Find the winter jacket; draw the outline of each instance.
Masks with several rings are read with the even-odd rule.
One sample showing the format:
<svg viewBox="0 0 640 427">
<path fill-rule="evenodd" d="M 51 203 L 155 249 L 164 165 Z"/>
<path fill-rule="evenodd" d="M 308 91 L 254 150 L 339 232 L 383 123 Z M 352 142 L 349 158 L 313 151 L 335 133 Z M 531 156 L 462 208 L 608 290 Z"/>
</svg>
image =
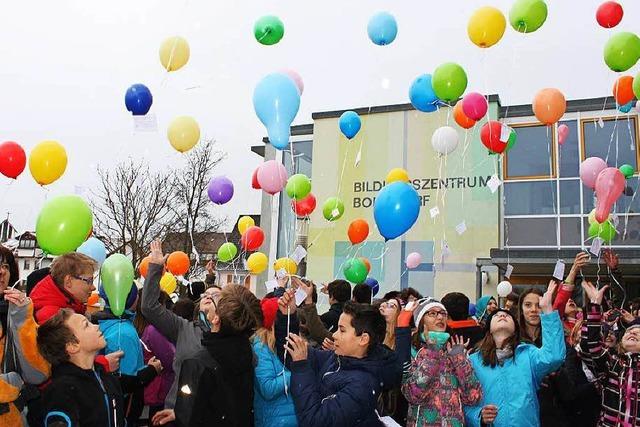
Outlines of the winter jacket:
<svg viewBox="0 0 640 427">
<path fill-rule="evenodd" d="M 52 381 L 45 389 L 43 399 L 43 404 L 45 411 L 45 417 L 44 426 L 49 427 L 125 427 L 125 418 L 123 404 L 122 393 L 118 379 L 113 375 L 105 373 L 100 364 L 95 364 L 94 369 L 83 369 L 71 363 L 64 363 L 53 368 Z"/>
<path fill-rule="evenodd" d="M 114 316 L 108 309 L 93 314 L 91 321 L 98 324 L 106 342 L 106 346 L 102 352 L 107 354 L 121 350 L 125 353 L 121 358 L 119 372 L 121 374 L 133 376 L 137 375 L 137 372 L 145 366 L 143 356 L 142 349 L 138 334 L 132 322 L 133 313 L 125 311 L 121 317 Z"/>
<path fill-rule="evenodd" d="M 554 300 L 553 309 L 558 311 L 561 318 L 566 332 L 570 332 L 575 325 L 577 319 L 567 319 L 565 315 L 565 311 L 566 305 L 568 301 L 571 297 L 574 289 L 574 285 L 562 284 L 558 291 Z"/>
<path fill-rule="evenodd" d="M 274 352 L 257 337 L 254 337 L 252 343 L 253 351 L 257 360 L 254 376 L 254 410 L 256 427 L 294 427 L 298 425 L 293 401 L 291 395 L 285 392 L 290 386 L 291 373 L 287 370 Z"/>
<path fill-rule="evenodd" d="M 557 370 L 563 363 L 565 356 L 565 347 L 562 326 L 558 312 L 540 315 L 543 339 L 541 348 L 531 344 L 519 344 L 514 351 L 515 359 L 511 357 L 503 361 L 503 364 L 493 368 L 489 365 L 484 365 L 480 352 L 473 353 L 470 357 L 475 373 L 482 386 L 483 398 L 477 405 L 464 407 L 467 426 L 480 426 L 480 414 L 483 406 L 490 404 L 498 406 L 498 414 L 493 427 L 532 427 L 540 425 L 539 408 L 536 392 L 545 376 Z"/>
<path fill-rule="evenodd" d="M 226 335 L 208 332 L 203 335 L 202 344 L 204 348 L 194 355 L 185 359 L 179 377 L 179 389 L 175 407 L 176 423 L 178 427 L 214 426 L 225 427 L 253 427 L 254 419 L 253 409 L 254 377 L 253 354 L 249 338 L 241 335 Z"/>
<path fill-rule="evenodd" d="M 34 307 L 36 321 L 41 324 L 56 314 L 60 308 L 70 308 L 76 313 L 83 314 L 87 311 L 85 304 L 76 300 L 69 294 L 58 287 L 53 280 L 52 275 L 48 275 L 39 282 L 30 294 Z"/>
<path fill-rule="evenodd" d="M 584 427 L 595 427 L 599 417 L 601 403 L 600 392 L 592 372 L 589 372 L 589 364 L 582 361 L 575 348 L 569 347 L 567 351 L 564 369 L 567 373 L 565 385 L 558 389 L 561 391 L 560 395 L 567 419 L 572 425 Z"/>
<path fill-rule="evenodd" d="M 144 330 L 141 339 L 143 343 L 143 357 L 146 364 L 152 357 L 156 357 L 162 363 L 163 369 L 160 375 L 153 380 L 144 390 L 144 404 L 151 406 L 159 406 L 164 405 L 165 399 L 174 380 L 173 361 L 176 352 L 175 345 L 169 341 L 152 325 L 148 325 Z"/>
<path fill-rule="evenodd" d="M 328 311 L 320 316 L 320 318 L 326 329 L 331 333 L 337 332 L 338 326 L 339 318 L 343 311 L 344 303 L 333 303 Z"/>
<path fill-rule="evenodd" d="M 484 325 L 490 313 L 487 310 L 488 303 L 493 299 L 495 302 L 495 298 L 492 296 L 483 296 L 477 300 L 476 305 L 476 319 L 480 325 Z"/>
<path fill-rule="evenodd" d="M 457 335 L 462 336 L 465 340 L 469 340 L 469 348 L 473 348 L 477 342 L 479 342 L 484 336 L 484 332 L 475 319 L 469 319 L 465 320 L 456 321 L 450 320 L 447 323 L 447 332 L 452 336 Z"/>
<path fill-rule="evenodd" d="M 198 321 L 191 322 L 175 314 L 159 303 L 160 289 L 159 283 L 163 272 L 163 265 L 150 263 L 143 289 L 142 312 L 148 322 L 156 327 L 158 331 L 170 341 L 175 344 L 176 350 L 173 368 L 176 377 L 165 400 L 165 408 L 174 408 L 178 389 L 177 378 L 179 378 L 182 363 L 185 359 L 194 355 L 202 349 L 201 343 L 203 334 L 208 329 Z"/>
</svg>

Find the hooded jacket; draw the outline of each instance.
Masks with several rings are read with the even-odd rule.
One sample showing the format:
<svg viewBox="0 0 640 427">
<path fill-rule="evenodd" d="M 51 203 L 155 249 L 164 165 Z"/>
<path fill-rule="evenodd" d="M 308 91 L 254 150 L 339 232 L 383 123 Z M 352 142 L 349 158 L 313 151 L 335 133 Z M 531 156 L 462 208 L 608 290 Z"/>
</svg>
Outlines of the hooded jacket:
<svg viewBox="0 0 640 427">
<path fill-rule="evenodd" d="M 489 315 L 487 311 L 487 306 L 491 299 L 496 299 L 492 296 L 483 296 L 477 300 L 476 305 L 476 318 L 479 324 L 484 324 Z"/>
<path fill-rule="evenodd" d="M 165 399 L 174 381 L 173 361 L 175 356 L 176 349 L 174 344 L 169 341 L 152 325 L 148 325 L 144 330 L 141 340 L 144 344 L 143 349 L 143 356 L 146 364 L 151 357 L 155 357 L 161 361 L 163 368 L 161 374 L 152 381 L 144 390 L 144 404 L 155 407 L 164 405 Z"/>
<path fill-rule="evenodd" d="M 60 308 L 70 308 L 76 313 L 83 314 L 87 311 L 84 303 L 76 300 L 69 294 L 58 287 L 55 283 L 51 275 L 48 275 L 38 283 L 32 291 L 29 297 L 33 300 L 36 321 L 41 324 L 56 314 Z"/>
</svg>

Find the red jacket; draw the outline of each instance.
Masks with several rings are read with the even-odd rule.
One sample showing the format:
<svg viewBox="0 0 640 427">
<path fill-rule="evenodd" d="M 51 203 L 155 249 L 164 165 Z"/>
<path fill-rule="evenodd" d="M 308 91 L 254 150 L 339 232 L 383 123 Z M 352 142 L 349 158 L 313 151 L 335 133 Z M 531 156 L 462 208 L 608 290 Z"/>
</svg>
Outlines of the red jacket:
<svg viewBox="0 0 640 427">
<path fill-rule="evenodd" d="M 41 324 L 56 314 L 60 308 L 71 308 L 75 313 L 83 314 L 87 311 L 85 304 L 76 300 L 70 295 L 58 287 L 53 280 L 50 274 L 48 275 L 38 283 L 30 294 L 34 307 L 35 317 L 38 324 Z"/>
</svg>

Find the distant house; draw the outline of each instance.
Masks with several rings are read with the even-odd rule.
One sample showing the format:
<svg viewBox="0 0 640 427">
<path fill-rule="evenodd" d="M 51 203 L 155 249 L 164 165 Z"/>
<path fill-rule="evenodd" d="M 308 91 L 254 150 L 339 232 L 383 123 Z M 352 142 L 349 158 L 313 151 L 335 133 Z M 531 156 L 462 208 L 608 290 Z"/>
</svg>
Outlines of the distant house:
<svg viewBox="0 0 640 427">
<path fill-rule="evenodd" d="M 20 271 L 20 281 L 24 281 L 31 272 L 40 268 L 49 267 L 54 257 L 49 255 L 45 256 L 42 250 L 38 245 L 36 238 L 35 232 L 26 231 L 22 233 L 17 234 L 2 243 L 4 246 L 13 251 L 15 257 Z"/>
</svg>

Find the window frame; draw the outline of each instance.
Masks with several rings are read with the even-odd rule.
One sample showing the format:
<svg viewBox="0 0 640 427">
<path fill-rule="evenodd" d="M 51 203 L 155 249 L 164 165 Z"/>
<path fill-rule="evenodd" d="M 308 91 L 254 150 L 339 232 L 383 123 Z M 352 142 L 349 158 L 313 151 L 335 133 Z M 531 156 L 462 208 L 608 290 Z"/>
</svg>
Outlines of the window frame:
<svg viewBox="0 0 640 427">
<path fill-rule="evenodd" d="M 513 123 L 511 124 L 505 123 L 515 130 L 515 129 L 519 128 L 534 127 L 551 128 L 551 146 L 552 170 L 551 175 L 537 175 L 508 177 L 508 152 L 503 154 L 503 167 L 502 174 L 504 178 L 504 181 L 517 181 L 548 180 L 557 178 L 558 174 L 557 156 L 556 149 L 556 144 L 557 124 L 548 126 L 536 121 L 531 122 Z"/>
<path fill-rule="evenodd" d="M 580 126 L 579 129 L 580 135 L 579 139 L 580 149 L 580 158 L 582 163 L 586 158 L 586 152 L 584 130 L 584 126 L 587 124 L 595 124 L 597 127 L 597 123 L 601 118 L 603 122 L 611 121 L 634 120 L 635 124 L 635 142 L 636 150 L 635 148 L 636 160 L 636 169 L 634 172 L 634 176 L 638 175 L 640 168 L 640 157 L 638 140 L 639 134 L 640 136 L 639 114 L 630 114 L 625 117 L 620 118 L 619 115 L 611 116 L 606 116 L 586 118 L 580 118 L 579 121 Z"/>
</svg>

